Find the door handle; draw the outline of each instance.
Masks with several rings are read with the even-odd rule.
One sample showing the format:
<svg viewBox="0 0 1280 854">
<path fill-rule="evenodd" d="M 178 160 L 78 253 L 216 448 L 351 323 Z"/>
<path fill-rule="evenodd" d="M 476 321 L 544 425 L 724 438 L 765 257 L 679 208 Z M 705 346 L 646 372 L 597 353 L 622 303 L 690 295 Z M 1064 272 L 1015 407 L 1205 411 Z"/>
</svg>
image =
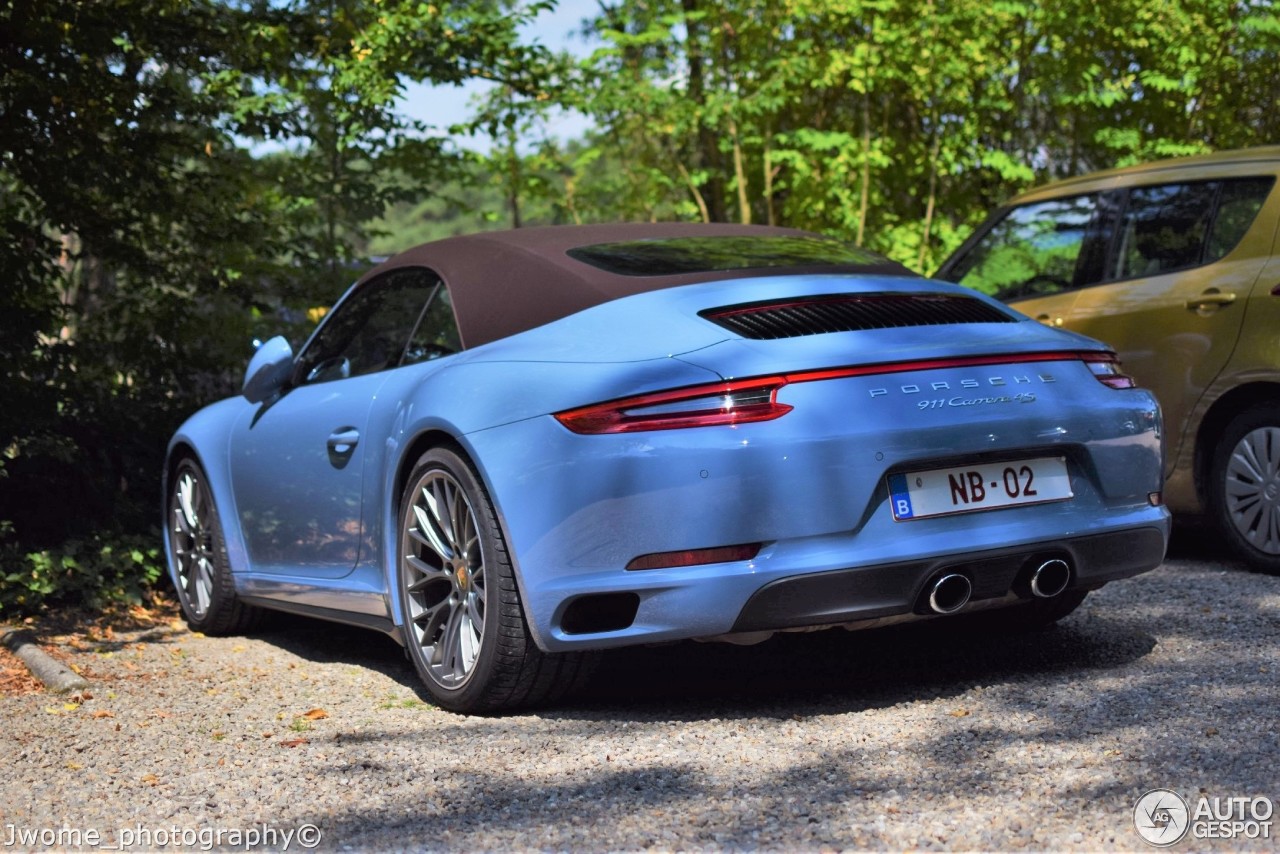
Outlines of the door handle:
<svg viewBox="0 0 1280 854">
<path fill-rule="evenodd" d="M 1185 304 L 1188 309 L 1200 311 L 1232 304 L 1236 299 L 1236 294 L 1230 292 L 1224 293 L 1212 288 L 1198 296 L 1187 299 Z"/>
<path fill-rule="evenodd" d="M 1050 314 L 1045 313 L 1037 315 L 1035 319 L 1040 322 L 1053 327 L 1061 327 L 1064 322 L 1062 317 L 1051 318 Z"/>
<path fill-rule="evenodd" d="M 334 432 L 328 437 L 327 444 L 330 451 L 335 454 L 342 455 L 350 453 L 359 442 L 359 432 L 354 428 L 345 428 Z"/>
</svg>

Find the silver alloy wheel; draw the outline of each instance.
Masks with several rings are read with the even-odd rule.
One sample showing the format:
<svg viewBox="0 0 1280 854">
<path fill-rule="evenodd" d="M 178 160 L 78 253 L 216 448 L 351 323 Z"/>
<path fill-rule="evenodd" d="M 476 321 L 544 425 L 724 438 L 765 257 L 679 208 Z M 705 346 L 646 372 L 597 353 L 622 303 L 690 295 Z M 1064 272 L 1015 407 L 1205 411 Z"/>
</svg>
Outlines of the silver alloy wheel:
<svg viewBox="0 0 1280 854">
<path fill-rule="evenodd" d="M 195 619 L 201 619 L 208 613 L 214 589 L 214 559 L 216 524 L 212 517 L 212 500 L 207 488 L 193 469 L 187 467 L 180 470 L 172 501 L 170 536 L 178 578 L 178 591 L 186 608 Z"/>
<path fill-rule="evenodd" d="M 1280 555 L 1280 427 L 1259 427 L 1243 436 L 1233 450 L 1227 464 L 1225 476 L 1226 513 L 1242 538 L 1256 549 L 1269 555 Z"/>
<path fill-rule="evenodd" d="M 480 653 L 484 633 L 486 576 L 477 523 L 471 504 L 458 481 L 447 472 L 435 468 L 423 474 L 412 492 L 412 504 L 405 518 L 402 576 L 410 626 L 410 642 L 419 645 L 429 678 L 444 688 L 455 689 L 465 684 L 473 672 Z"/>
</svg>

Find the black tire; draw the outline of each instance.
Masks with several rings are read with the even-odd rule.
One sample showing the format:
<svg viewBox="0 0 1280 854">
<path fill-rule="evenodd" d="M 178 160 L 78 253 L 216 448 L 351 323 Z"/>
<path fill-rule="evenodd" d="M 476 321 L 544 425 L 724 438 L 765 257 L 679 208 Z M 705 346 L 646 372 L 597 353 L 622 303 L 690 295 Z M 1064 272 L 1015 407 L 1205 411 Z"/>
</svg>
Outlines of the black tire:
<svg viewBox="0 0 1280 854">
<path fill-rule="evenodd" d="M 397 579 L 405 641 L 410 660 L 438 706 L 459 713 L 487 713 L 557 701 L 582 681 L 596 657 L 588 653 L 550 655 L 537 648 L 528 629 L 509 553 L 492 504 L 474 469 L 456 448 L 438 447 L 425 452 L 412 469 L 400 504 Z"/>
<path fill-rule="evenodd" d="M 181 609 L 190 628 L 208 635 L 231 635 L 248 631 L 261 621 L 262 611 L 239 600 L 232 580 L 220 518 L 203 469 L 193 460 L 188 458 L 180 461 L 173 471 L 170 487 L 167 524 L 169 536 L 170 559 L 176 571 L 175 584 Z"/>
<path fill-rule="evenodd" d="M 966 627 L 984 632 L 1021 633 L 1041 631 L 1049 628 L 1075 611 L 1084 602 L 1088 591 L 1068 590 L 1050 598 L 1030 600 L 1024 603 L 960 616 L 959 619 L 965 621 Z"/>
<path fill-rule="evenodd" d="M 1272 575 L 1280 574 L 1280 404 L 1262 404 L 1244 411 L 1229 422 L 1213 454 L 1207 488 L 1210 515 L 1229 546 L 1254 571 Z"/>
</svg>

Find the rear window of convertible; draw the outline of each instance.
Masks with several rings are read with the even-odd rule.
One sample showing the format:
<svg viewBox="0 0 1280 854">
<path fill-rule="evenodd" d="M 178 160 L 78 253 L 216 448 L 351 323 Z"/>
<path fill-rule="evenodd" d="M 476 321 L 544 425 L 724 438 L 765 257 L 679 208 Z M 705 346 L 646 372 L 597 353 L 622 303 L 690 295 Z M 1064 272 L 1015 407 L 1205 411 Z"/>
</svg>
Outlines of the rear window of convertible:
<svg viewBox="0 0 1280 854">
<path fill-rule="evenodd" d="M 708 236 L 653 239 L 596 244 L 567 250 L 570 257 L 613 274 L 631 276 L 657 276 L 776 267 L 811 267 L 885 266 L 893 263 L 878 254 L 831 239 L 801 236 Z"/>
</svg>

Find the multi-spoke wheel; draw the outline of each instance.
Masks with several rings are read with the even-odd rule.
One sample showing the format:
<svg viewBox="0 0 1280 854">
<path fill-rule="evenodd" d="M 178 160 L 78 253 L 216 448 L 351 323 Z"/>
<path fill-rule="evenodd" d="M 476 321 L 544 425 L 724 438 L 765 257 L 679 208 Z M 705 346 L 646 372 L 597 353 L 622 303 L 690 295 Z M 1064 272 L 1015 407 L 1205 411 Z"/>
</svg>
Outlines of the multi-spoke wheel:
<svg viewBox="0 0 1280 854">
<path fill-rule="evenodd" d="M 507 548 L 489 498 L 469 463 L 451 448 L 435 448 L 422 456 L 410 475 L 400 508 L 399 594 L 405 641 L 410 657 L 433 697 L 443 707 L 458 712 L 482 712 L 552 700 L 564 691 L 583 668 L 583 655 L 546 655 L 536 648 L 527 628 Z"/>
<path fill-rule="evenodd" d="M 167 523 L 168 527 L 171 566 L 180 604 L 188 623 L 193 629 L 209 634 L 223 634 L 244 631 L 257 621 L 259 610 L 238 601 L 230 575 L 223 536 L 217 511 L 203 471 L 194 461 L 188 459 L 180 462 L 173 471 Z"/>
<path fill-rule="evenodd" d="M 1210 494 L 1211 510 L 1224 536 L 1234 549 L 1254 570 L 1272 574 L 1280 574 L 1280 407 L 1264 405 L 1243 412 L 1229 424 L 1215 455 L 1211 473 Z"/>
<path fill-rule="evenodd" d="M 473 675 L 484 637 L 486 602 L 485 564 L 479 538 L 476 515 L 458 480 L 445 469 L 427 471 L 419 480 L 409 503 L 410 515 L 405 531 L 407 541 L 404 558 L 405 592 L 412 637 L 423 656 L 430 679 L 443 687 L 456 690 Z"/>
</svg>

